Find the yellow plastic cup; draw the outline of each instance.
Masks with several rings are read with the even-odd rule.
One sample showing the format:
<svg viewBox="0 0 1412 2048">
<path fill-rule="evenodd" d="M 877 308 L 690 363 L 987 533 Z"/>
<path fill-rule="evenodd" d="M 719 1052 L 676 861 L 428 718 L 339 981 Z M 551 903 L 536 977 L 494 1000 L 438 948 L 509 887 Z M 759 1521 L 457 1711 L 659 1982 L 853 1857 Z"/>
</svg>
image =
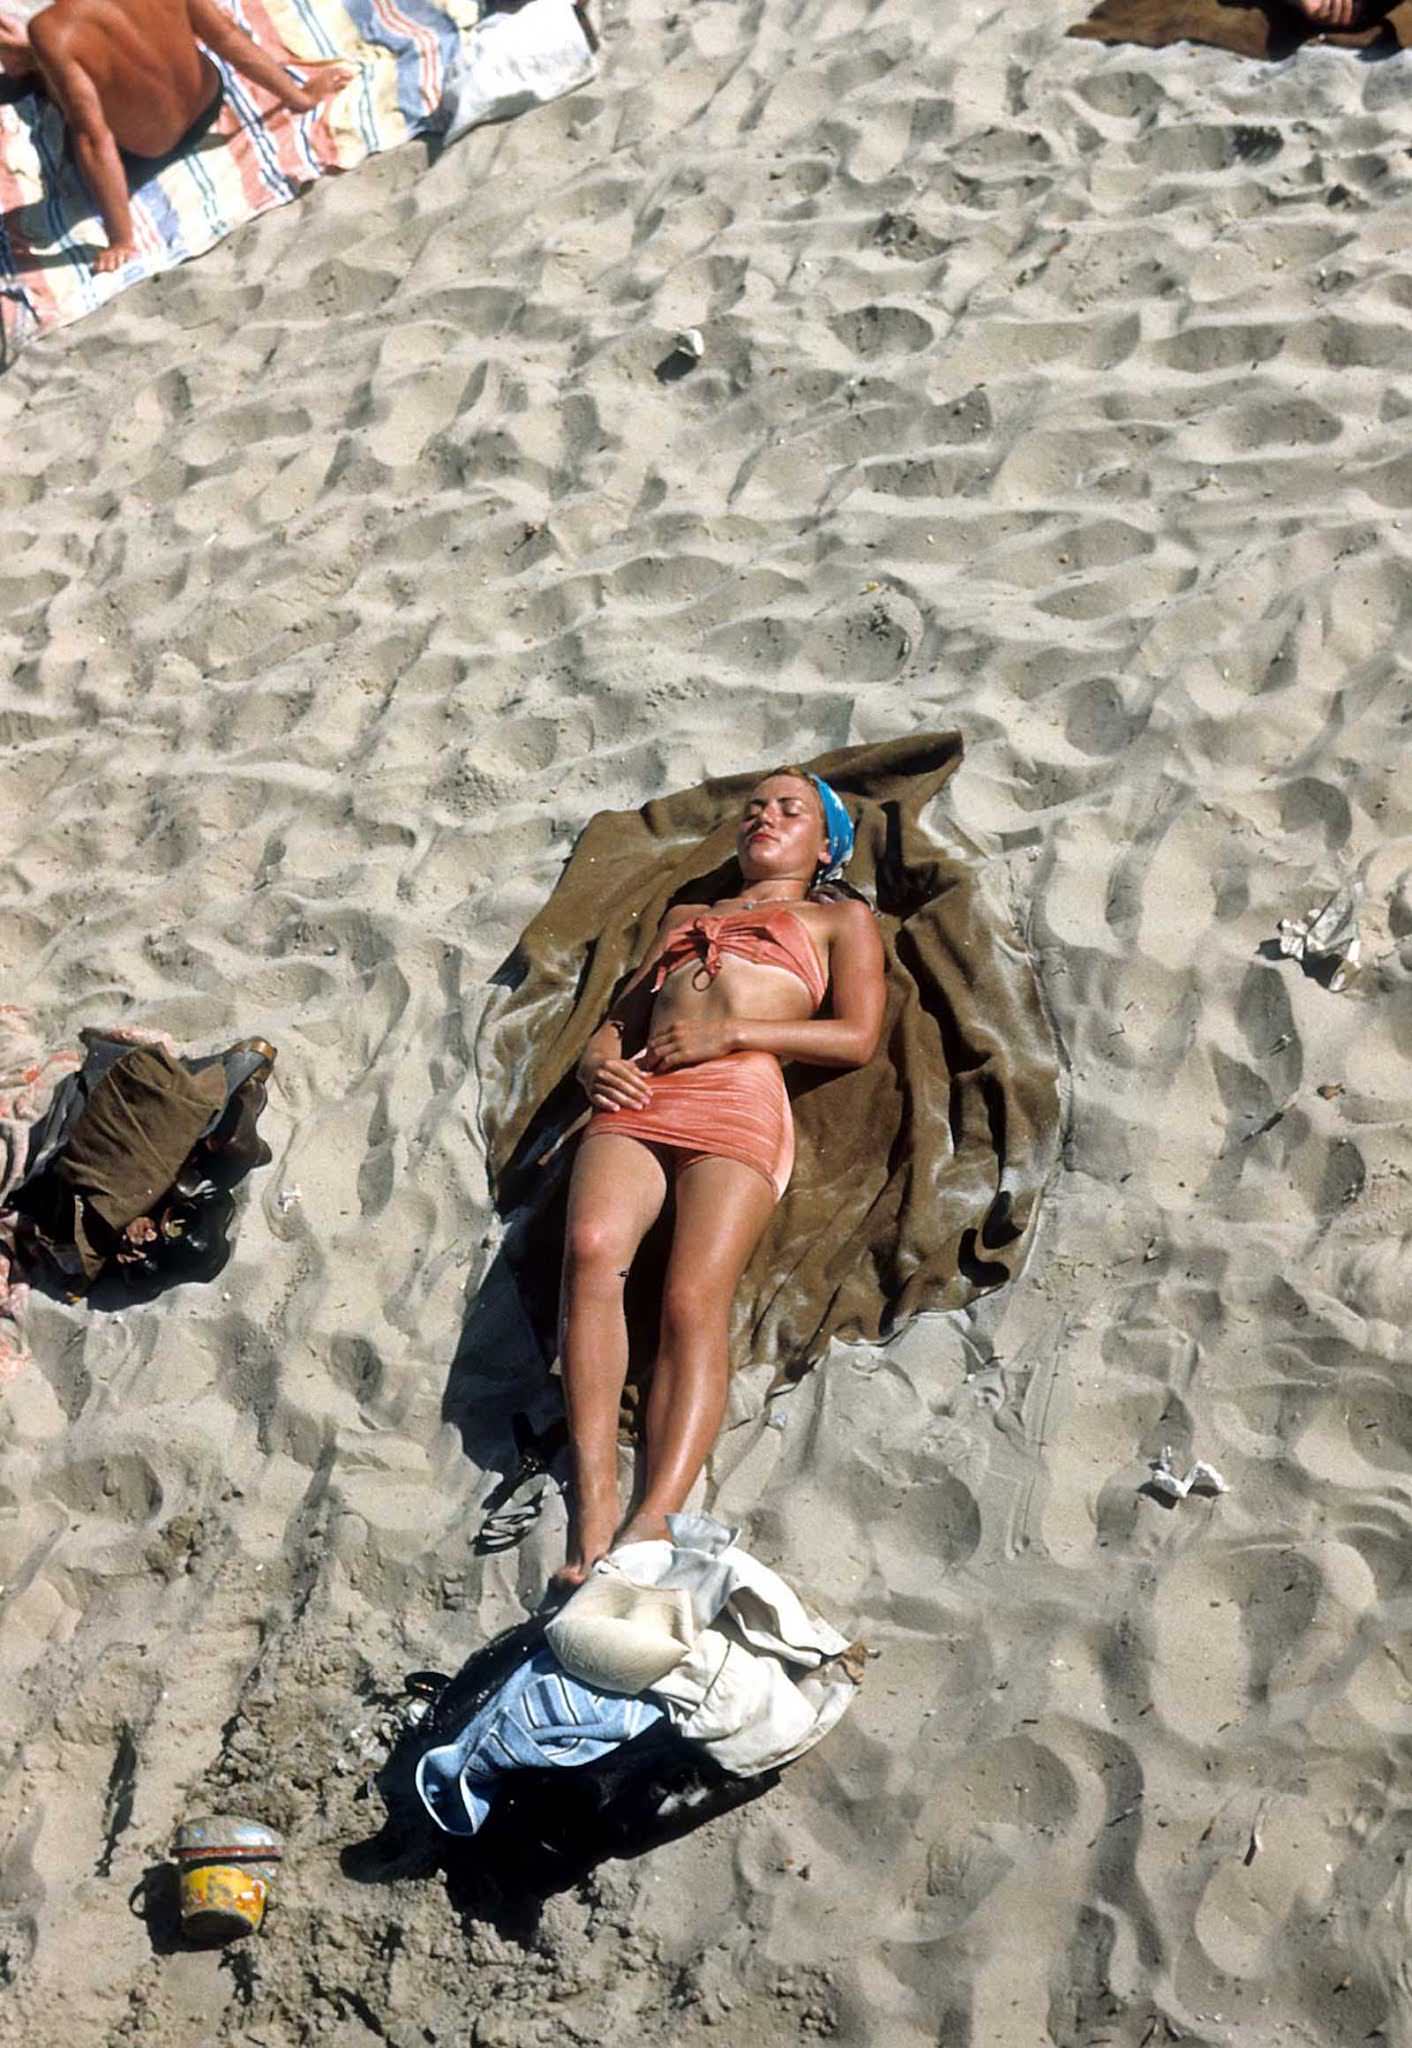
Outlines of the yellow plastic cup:
<svg viewBox="0 0 1412 2048">
<path fill-rule="evenodd" d="M 190 1940 L 203 1943 L 224 1942 L 260 1929 L 283 1849 L 279 1835 L 262 1823 L 239 1816 L 218 1814 L 184 1822 L 177 1832 L 172 1853 L 179 1872 L 180 1911 L 183 1934 Z"/>
</svg>

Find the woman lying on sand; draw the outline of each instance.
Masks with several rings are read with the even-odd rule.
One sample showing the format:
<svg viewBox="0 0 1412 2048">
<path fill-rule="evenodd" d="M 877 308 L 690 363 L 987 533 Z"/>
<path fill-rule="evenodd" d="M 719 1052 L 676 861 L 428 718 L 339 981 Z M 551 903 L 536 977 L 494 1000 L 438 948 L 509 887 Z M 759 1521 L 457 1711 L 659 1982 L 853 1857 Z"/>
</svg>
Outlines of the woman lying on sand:
<svg viewBox="0 0 1412 2048">
<path fill-rule="evenodd" d="M 562 1298 L 561 1358 L 570 1430 L 574 1497 L 569 1556 L 558 1583 L 574 1586 L 615 1543 L 665 1536 L 665 1516 L 682 1508 L 716 1437 L 724 1414 L 728 1372 L 728 1317 L 737 1282 L 788 1182 L 793 1159 L 792 1114 L 779 1063 L 792 1059 L 840 1069 L 865 1065 L 875 1052 L 884 1009 L 884 956 L 872 912 L 863 901 L 831 886 L 852 849 L 852 823 L 834 790 L 802 769 L 788 767 L 766 777 L 747 798 L 737 836 L 740 891 L 708 908 L 686 905 L 669 911 L 646 958 L 585 1050 L 577 1071 L 593 1110 L 574 1165 L 569 1197 Z M 629 1363 L 623 1289 L 633 1259 L 671 1190 L 675 1206 L 658 1346 L 646 1408 L 645 1486 L 634 1512 L 622 1523 L 615 1468 L 619 1406 Z"/>
</svg>

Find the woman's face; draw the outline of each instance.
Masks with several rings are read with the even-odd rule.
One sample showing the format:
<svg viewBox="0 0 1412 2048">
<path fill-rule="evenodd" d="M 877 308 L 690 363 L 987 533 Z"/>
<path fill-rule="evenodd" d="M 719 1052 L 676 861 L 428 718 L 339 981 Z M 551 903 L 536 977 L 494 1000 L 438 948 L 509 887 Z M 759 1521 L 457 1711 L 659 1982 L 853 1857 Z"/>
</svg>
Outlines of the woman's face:
<svg viewBox="0 0 1412 2048">
<path fill-rule="evenodd" d="M 827 836 L 823 826 L 822 806 L 812 785 L 790 775 L 767 776 L 748 796 L 737 835 L 738 861 L 746 881 L 796 879 L 811 883 L 821 862 L 827 861 Z"/>
</svg>

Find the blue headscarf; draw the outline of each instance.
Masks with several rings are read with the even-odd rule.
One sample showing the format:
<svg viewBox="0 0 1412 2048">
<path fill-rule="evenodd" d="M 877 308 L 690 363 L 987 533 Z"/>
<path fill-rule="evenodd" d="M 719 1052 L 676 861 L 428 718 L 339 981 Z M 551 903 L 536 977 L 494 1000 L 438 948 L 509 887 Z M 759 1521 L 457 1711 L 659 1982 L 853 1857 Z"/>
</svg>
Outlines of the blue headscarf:
<svg viewBox="0 0 1412 2048">
<path fill-rule="evenodd" d="M 811 774 L 809 778 L 818 792 L 822 803 L 828 846 L 828 861 L 815 878 L 816 882 L 836 881 L 852 854 L 855 836 L 852 821 L 842 801 L 834 789 L 819 776 Z"/>
</svg>

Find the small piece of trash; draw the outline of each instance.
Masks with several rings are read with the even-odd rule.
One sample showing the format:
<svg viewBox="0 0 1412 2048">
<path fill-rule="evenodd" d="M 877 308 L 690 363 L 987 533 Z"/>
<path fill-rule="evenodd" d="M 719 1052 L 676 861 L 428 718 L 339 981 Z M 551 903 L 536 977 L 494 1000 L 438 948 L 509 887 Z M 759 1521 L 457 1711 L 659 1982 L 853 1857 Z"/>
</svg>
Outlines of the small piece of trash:
<svg viewBox="0 0 1412 2048">
<path fill-rule="evenodd" d="M 680 331 L 674 338 L 674 347 L 680 353 L 688 356 L 698 362 L 704 358 L 705 344 L 704 337 L 699 329 L 693 327 Z"/>
<path fill-rule="evenodd" d="M 1343 1096 L 1346 1087 L 1340 1082 L 1332 1082 L 1319 1085 L 1316 1091 L 1319 1097 L 1327 1101 L 1335 1100 Z"/>
<path fill-rule="evenodd" d="M 766 1418 L 766 1427 L 778 1431 L 783 1431 L 787 1426 L 788 1417 L 783 1407 L 775 1406 Z"/>
<path fill-rule="evenodd" d="M 1193 1492 L 1219 1494 L 1229 1491 L 1227 1483 L 1215 1468 L 1203 1460 L 1195 1460 L 1181 1476 L 1173 1467 L 1171 1446 L 1164 1446 L 1159 1458 L 1150 1461 L 1150 1475 L 1144 1487 L 1174 1501 L 1184 1499 Z"/>
<path fill-rule="evenodd" d="M 1257 1125 L 1244 1134 L 1243 1142 L 1249 1143 L 1277 1126 L 1284 1118 L 1286 1111 L 1283 1107 L 1272 1112 Z"/>
<path fill-rule="evenodd" d="M 1278 929 L 1278 944 L 1281 955 L 1294 958 L 1309 972 L 1318 974 L 1333 964 L 1326 983 L 1331 992 L 1340 992 L 1361 961 L 1361 941 L 1358 928 L 1358 909 L 1362 891 L 1357 881 L 1333 893 L 1318 911 L 1304 918 L 1281 918 Z"/>
<path fill-rule="evenodd" d="M 1004 1405 L 1005 1389 L 1002 1372 L 997 1366 L 966 1374 L 965 1384 L 976 1400 L 996 1412 Z"/>
<path fill-rule="evenodd" d="M 297 1184 L 279 1190 L 276 1199 L 276 1206 L 281 1214 L 286 1214 L 302 1201 L 302 1190 Z"/>
</svg>

